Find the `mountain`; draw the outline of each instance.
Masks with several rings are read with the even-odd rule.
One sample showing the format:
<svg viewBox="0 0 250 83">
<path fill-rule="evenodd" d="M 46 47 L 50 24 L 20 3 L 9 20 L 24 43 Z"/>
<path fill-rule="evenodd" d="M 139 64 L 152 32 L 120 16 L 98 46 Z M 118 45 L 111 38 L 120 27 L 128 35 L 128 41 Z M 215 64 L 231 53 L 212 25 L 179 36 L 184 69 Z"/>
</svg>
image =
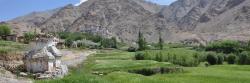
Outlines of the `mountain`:
<svg viewBox="0 0 250 83">
<path fill-rule="evenodd" d="M 215 40 L 226 39 L 232 39 L 245 41 L 250 39 L 250 0 L 178 0 L 170 5 L 166 6 L 158 5 L 147 1 L 141 0 L 88 0 L 79 6 L 67 5 L 67 6 L 50 11 L 41 12 L 17 18 L 7 22 L 8 23 L 13 26 L 14 25 L 16 32 L 23 32 L 17 30 L 34 30 L 33 28 L 41 29 L 41 31 L 46 32 L 60 32 L 64 31 L 71 32 L 87 32 L 101 35 L 105 37 L 116 37 L 119 41 L 128 42 L 135 42 L 137 38 L 138 32 L 141 31 L 145 34 L 147 41 L 152 42 L 157 42 L 159 34 L 160 32 L 163 36 L 163 39 L 170 42 L 179 41 L 193 40 L 201 42 L 206 42 Z"/>
</svg>

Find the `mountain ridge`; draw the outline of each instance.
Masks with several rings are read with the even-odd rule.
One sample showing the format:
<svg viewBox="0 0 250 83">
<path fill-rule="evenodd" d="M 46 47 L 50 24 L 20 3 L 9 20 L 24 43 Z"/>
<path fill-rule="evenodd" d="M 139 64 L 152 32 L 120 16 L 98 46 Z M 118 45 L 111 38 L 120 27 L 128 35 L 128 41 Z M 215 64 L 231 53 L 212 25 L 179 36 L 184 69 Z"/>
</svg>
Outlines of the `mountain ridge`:
<svg viewBox="0 0 250 83">
<path fill-rule="evenodd" d="M 195 40 L 203 42 L 206 42 L 223 39 L 231 39 L 245 41 L 250 39 L 250 23 L 250 7 L 247 5 L 250 5 L 250 1 L 246 0 L 179 0 L 167 6 L 163 6 L 152 3 L 142 0 L 89 0 L 78 6 L 68 5 L 64 7 L 58 9 L 52 13 L 48 14 L 44 13 L 18 18 L 25 21 L 16 20 L 16 19 L 6 22 L 15 27 L 14 28 L 15 32 L 20 32 L 20 29 L 25 29 L 32 30 L 35 28 L 40 29 L 44 32 L 61 32 L 65 31 L 70 32 L 87 32 L 104 36 L 105 37 L 116 37 L 119 41 L 128 42 L 135 42 L 137 39 L 137 35 L 140 29 L 145 35 L 147 41 L 152 42 L 157 42 L 160 31 L 161 32 L 165 41 L 171 42 L 191 40 Z M 24 19 L 36 19 L 37 18 L 44 18 L 41 20 L 34 20 L 28 21 Z"/>
</svg>

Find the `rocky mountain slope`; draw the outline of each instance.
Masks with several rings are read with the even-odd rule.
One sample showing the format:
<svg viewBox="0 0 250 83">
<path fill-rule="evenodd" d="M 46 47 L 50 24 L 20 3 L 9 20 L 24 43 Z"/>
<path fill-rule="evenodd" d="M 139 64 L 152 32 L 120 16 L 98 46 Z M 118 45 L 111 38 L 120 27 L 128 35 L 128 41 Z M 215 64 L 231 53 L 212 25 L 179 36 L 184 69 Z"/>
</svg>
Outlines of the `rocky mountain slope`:
<svg viewBox="0 0 250 83">
<path fill-rule="evenodd" d="M 144 33 L 147 40 L 151 42 L 157 42 L 159 33 L 161 33 L 166 41 L 181 41 L 190 39 L 194 39 L 200 41 L 209 41 L 221 39 L 250 40 L 250 1 L 248 0 L 179 0 L 175 2 L 168 6 L 163 6 L 152 3 L 142 0 L 89 0 L 79 6 L 68 5 L 62 8 L 58 8 L 52 12 L 42 12 L 21 17 L 12 20 L 7 22 L 13 26 L 17 33 L 20 30 L 35 30 L 32 28 L 36 28 L 40 29 L 44 32 L 60 32 L 64 31 L 75 32 L 88 32 L 101 35 L 107 37 L 115 36 L 121 41 L 128 42 L 132 42 L 136 41 L 137 35 L 140 29 Z"/>
</svg>

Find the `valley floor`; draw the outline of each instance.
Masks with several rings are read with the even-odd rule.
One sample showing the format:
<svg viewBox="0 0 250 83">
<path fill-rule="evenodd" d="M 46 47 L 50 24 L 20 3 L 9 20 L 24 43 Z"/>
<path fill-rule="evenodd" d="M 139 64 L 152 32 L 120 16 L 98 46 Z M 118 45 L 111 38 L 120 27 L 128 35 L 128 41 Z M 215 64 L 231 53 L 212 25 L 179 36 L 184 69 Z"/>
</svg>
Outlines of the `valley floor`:
<svg viewBox="0 0 250 83">
<path fill-rule="evenodd" d="M 97 53 L 97 54 L 90 56 L 88 56 L 88 58 L 84 63 L 83 65 L 76 67 L 71 69 L 71 73 L 69 75 L 62 79 L 48 80 L 37 80 L 34 82 L 39 83 L 249 83 L 250 81 L 250 66 L 246 65 L 218 65 L 206 67 L 205 66 L 201 64 L 200 66 L 196 67 L 184 67 L 182 72 L 171 73 L 165 74 L 157 74 L 150 76 L 146 76 L 138 74 L 130 73 L 127 71 L 131 70 L 145 68 L 166 67 L 170 67 L 174 66 L 173 64 L 166 62 L 160 62 L 149 60 L 133 60 L 134 54 L 133 52 L 128 52 L 116 50 L 102 50 Z"/>
</svg>

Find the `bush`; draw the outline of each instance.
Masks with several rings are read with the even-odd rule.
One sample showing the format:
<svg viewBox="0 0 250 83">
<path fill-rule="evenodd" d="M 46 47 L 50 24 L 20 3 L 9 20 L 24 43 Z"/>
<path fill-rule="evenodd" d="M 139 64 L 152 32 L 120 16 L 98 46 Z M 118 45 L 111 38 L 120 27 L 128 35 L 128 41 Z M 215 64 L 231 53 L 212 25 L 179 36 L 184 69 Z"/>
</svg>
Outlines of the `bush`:
<svg viewBox="0 0 250 83">
<path fill-rule="evenodd" d="M 126 50 L 129 52 L 136 52 L 136 48 L 134 47 L 130 47 Z"/>
<path fill-rule="evenodd" d="M 207 61 L 210 65 L 214 65 L 217 64 L 218 60 L 218 56 L 217 58 L 216 53 L 212 52 L 209 52 L 207 55 Z"/>
<path fill-rule="evenodd" d="M 145 54 L 141 52 L 140 53 L 136 53 L 135 55 L 135 59 L 138 60 L 144 60 L 145 58 L 144 54 L 145 56 Z"/>
<path fill-rule="evenodd" d="M 248 52 L 246 51 L 243 52 L 239 54 L 238 64 L 243 65 L 249 65 L 250 63 L 250 57 Z"/>
<path fill-rule="evenodd" d="M 218 64 L 223 64 L 224 60 L 224 54 L 223 53 L 219 53 L 217 57 L 218 57 L 217 65 Z"/>
<path fill-rule="evenodd" d="M 158 68 L 146 68 L 140 69 L 130 70 L 127 72 L 139 74 L 146 76 L 150 76 L 156 74 L 161 74 L 172 73 L 183 72 L 183 68 L 179 67 L 158 67 L 160 68 L 156 67 Z"/>
<path fill-rule="evenodd" d="M 133 73 L 140 74 L 145 76 L 149 76 L 153 75 L 157 73 L 158 72 L 154 70 L 156 69 L 142 68 L 144 69 L 136 70 L 131 70 L 128 72 Z"/>
<path fill-rule="evenodd" d="M 234 54 L 229 54 L 228 57 L 228 64 L 235 64 L 237 56 Z"/>
</svg>

